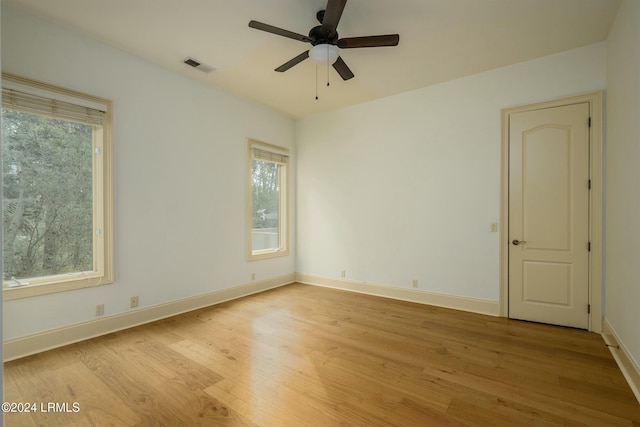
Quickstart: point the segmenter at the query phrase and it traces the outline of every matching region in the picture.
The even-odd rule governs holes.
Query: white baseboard
[[[639,403],[640,401],[640,368],[638,364],[634,359],[615,330],[613,328],[606,318],[603,321],[602,335],[612,354],[623,374]]]
[[[289,274],[233,287],[144,308],[95,320],[5,341],[3,349],[5,362],[77,342],[169,317],[190,311],[261,292],[295,282],[295,273]]]
[[[498,302],[429,292],[413,289],[401,288],[365,282],[334,278],[302,273],[296,273],[296,282],[313,285],[345,290],[406,301],[431,305],[448,308],[494,316],[500,316],[500,307]]]

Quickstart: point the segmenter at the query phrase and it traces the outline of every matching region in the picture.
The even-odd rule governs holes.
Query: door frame
[[[589,325],[589,331],[600,333],[602,329],[602,306],[603,226],[603,191],[602,96],[602,90],[581,95],[502,109],[501,177],[500,240],[500,317],[508,317],[509,289],[508,282],[509,274],[509,118],[511,114],[569,105],[579,103],[589,103],[591,123],[590,130],[590,144],[589,169],[591,184],[591,189],[589,201],[589,238],[591,245],[591,250],[589,254],[589,302],[590,306]]]

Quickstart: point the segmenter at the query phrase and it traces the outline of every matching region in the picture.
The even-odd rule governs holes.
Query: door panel
[[[572,281],[572,265],[567,263],[536,262],[532,261],[524,261],[523,281],[523,301],[530,303],[555,304],[556,305],[569,306],[571,301],[571,289],[569,285]]]
[[[522,161],[523,170],[522,195],[522,207],[524,235],[536,237],[528,244],[527,249],[548,250],[569,250],[570,240],[571,195],[570,190],[571,173],[570,156],[570,131],[569,127],[545,126],[524,132],[523,138]]]
[[[589,271],[588,245],[589,235],[589,129],[588,125],[589,103],[580,103],[571,105],[510,114],[509,122],[509,317],[588,329]]]

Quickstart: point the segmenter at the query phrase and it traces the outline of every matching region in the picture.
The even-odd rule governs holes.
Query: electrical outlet
[[[346,277],[346,270],[342,270],[341,273],[341,277],[344,278]]]
[[[255,273],[252,273],[251,276],[251,280],[255,280],[256,278],[256,277]]]
[[[132,296],[130,299],[130,307],[133,308],[137,307],[138,305],[138,296]]]
[[[95,308],[95,314],[96,316],[100,316],[104,315],[104,304],[97,304]]]
[[[412,282],[413,289],[414,288],[418,288],[418,280],[416,279],[415,278]]]
[[[490,232],[497,232],[498,230],[498,224],[494,222],[492,223],[490,223]]]

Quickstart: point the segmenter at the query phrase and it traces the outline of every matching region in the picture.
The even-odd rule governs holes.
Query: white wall
[[[626,0],[621,6],[607,41],[607,92],[606,199],[606,241],[605,264],[606,318],[635,360],[636,366],[640,366],[640,271],[640,195],[638,188],[640,177],[640,127],[638,123],[640,116],[640,2],[636,0]]]
[[[421,290],[443,294],[495,301],[499,300],[499,234],[489,232],[490,223],[499,221],[500,203],[501,109],[513,106],[605,89],[605,43],[593,45],[487,72],[302,120],[295,125],[298,156],[298,237],[297,272],[339,278],[341,270],[346,270],[347,279],[411,289],[412,279],[417,279]]]
[[[140,59],[19,11],[2,7],[2,62],[3,70],[114,100],[115,250],[116,279],[113,285],[5,302],[4,339],[10,339],[95,319],[95,304],[105,303],[105,316],[129,311],[129,296],[138,295],[141,308],[247,283],[255,271],[257,280],[294,273],[295,255],[271,260],[248,263],[246,259],[246,173],[247,137],[294,149],[294,125],[292,120],[272,111],[171,73]],[[291,175],[292,191],[295,195],[295,164]]]

